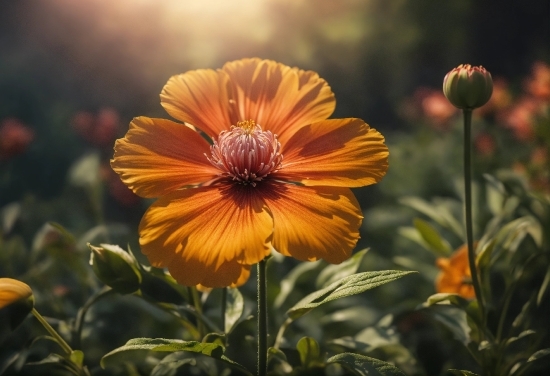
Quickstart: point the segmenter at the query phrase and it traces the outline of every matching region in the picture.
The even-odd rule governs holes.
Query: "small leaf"
[[[522,332],[516,337],[512,337],[510,338],[505,342],[506,346],[507,346],[523,338],[537,333],[533,330],[526,330]]]
[[[416,217],[413,221],[415,227],[431,250],[438,255],[448,257],[452,252],[451,247],[447,241],[440,236],[437,230],[426,221]]]
[[[368,248],[355,253],[352,257],[345,261],[340,264],[334,265],[329,265],[324,268],[319,274],[317,278],[316,283],[317,288],[323,288],[340,279],[353,274],[356,273],[359,267],[364,256],[368,252]]]
[[[325,288],[309,294],[294,306],[287,311],[290,318],[295,319],[300,317],[322,304],[341,298],[358,294],[379,286],[398,279],[404,276],[416,272],[404,271],[389,270],[385,271],[365,272],[351,275],[333,283],[329,286]]]
[[[438,204],[430,203],[418,197],[410,196],[399,199],[400,203],[408,206],[424,214],[443,227],[448,229],[460,237],[463,238],[463,228],[459,221],[456,220],[448,206],[443,202],[439,202]]]
[[[542,299],[550,283],[550,268],[548,268],[541,286],[537,295],[537,306],[539,306],[542,301]]]
[[[224,347],[216,343],[203,343],[195,341],[185,341],[176,339],[150,338],[136,338],[128,341],[125,345],[110,352],[102,358],[100,363],[103,368],[125,362],[125,361],[138,359],[142,356],[144,352],[152,351],[157,352],[170,352],[185,351],[197,353],[209,356],[223,361],[232,365],[249,374],[246,368],[223,355],[224,351]]]
[[[199,353],[217,358],[221,358],[224,350],[222,346],[212,343],[203,343],[195,341],[186,341],[173,339],[136,338],[128,341],[125,345],[114,350],[105,355],[102,359],[101,362],[102,367],[104,367],[118,363],[117,359],[117,355],[124,353],[143,350],[161,352],[167,352],[186,351]]]
[[[242,315],[244,307],[244,300],[242,295],[237,288],[226,288],[227,294],[225,313],[225,327],[224,329],[225,333],[229,333],[231,331]]]
[[[84,355],[82,351],[78,350],[73,350],[71,354],[70,355],[70,360],[75,364],[80,367],[83,365],[84,357]]]
[[[451,293],[437,293],[430,296],[425,303],[422,304],[423,307],[427,307],[431,306],[435,304],[444,303],[450,304],[458,307],[465,308],[471,303],[466,299],[457,294]]]
[[[514,328],[518,327],[523,324],[524,320],[526,320],[527,319],[529,315],[528,314],[532,304],[533,299],[529,299],[523,306],[520,312],[516,317],[513,322],[512,325]]]
[[[311,262],[309,263],[300,263],[293,269],[281,280],[280,285],[280,291],[275,300],[273,304],[274,308],[277,309],[281,307],[284,303],[292,291],[299,280],[308,278],[311,273],[321,265],[323,265],[319,262]]]
[[[450,330],[454,337],[465,345],[471,342],[470,335],[470,327],[468,326],[466,312],[453,306],[438,305],[431,306],[429,312],[433,314],[436,320],[437,320]]]
[[[339,363],[346,368],[356,372],[358,375],[365,376],[406,376],[400,369],[389,363],[373,358],[362,355],[350,353],[342,353],[328,359],[326,364],[333,363]]]
[[[8,234],[11,230],[20,216],[21,214],[21,204],[16,202],[8,204],[0,209],[0,229],[4,234]]]
[[[313,338],[309,337],[302,337],[298,342],[296,348],[299,351],[301,363],[303,367],[308,368],[314,367],[322,364],[322,360],[320,356],[320,349],[318,343]]]
[[[273,347],[269,347],[267,354],[267,361],[269,368],[273,369],[270,371],[276,374],[282,373],[283,374],[289,374],[292,370],[292,366],[288,363],[286,355],[280,350]],[[280,372],[276,371],[280,370]]]
[[[450,369],[447,371],[456,376],[480,376],[470,371],[460,370],[452,369]]]
[[[528,358],[527,362],[531,362],[546,356],[550,354],[550,348],[545,348],[547,349],[543,349],[536,352]]]

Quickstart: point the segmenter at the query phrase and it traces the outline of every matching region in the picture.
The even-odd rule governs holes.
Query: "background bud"
[[[492,78],[489,72],[481,66],[475,67],[468,64],[464,65],[460,65],[449,72],[445,77],[443,83],[443,91],[447,99],[456,107],[460,109],[474,109],[482,106],[488,102],[492,94],[493,88]]]
[[[0,278],[0,342],[24,320],[34,307],[34,297],[31,288],[26,284],[17,280],[9,278]]]
[[[121,294],[125,294],[132,293],[139,290],[142,278],[135,259],[132,256],[117,245],[102,244],[98,247],[87,244],[91,251],[90,263],[95,274],[101,281]]]

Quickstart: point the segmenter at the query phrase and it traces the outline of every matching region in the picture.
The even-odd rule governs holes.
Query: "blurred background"
[[[411,310],[434,292],[435,256],[413,241],[402,228],[410,225],[417,213],[404,203],[404,197],[437,198],[438,210],[443,206],[461,222],[462,129],[459,113],[444,98],[441,91],[444,74],[460,64],[484,65],[493,75],[495,89],[491,102],[474,113],[474,174],[481,187],[484,173],[503,176],[512,171],[526,188],[543,195],[550,195],[550,0],[509,1],[439,0],[85,0],[4,0],[0,2],[0,251],[0,276],[19,278],[36,287],[37,303],[44,314],[69,319],[99,285],[88,265],[86,241],[130,245],[138,257],[137,226],[150,201],[142,200],[126,188],[108,166],[115,139],[123,136],[134,116],[168,117],[160,105],[159,93],[170,76],[199,68],[220,68],[225,62],[246,57],[268,58],[306,70],[314,70],[329,83],[338,101],[333,118],[360,117],[385,136],[390,149],[390,169],[381,184],[354,190],[366,215],[357,249],[372,247],[363,263],[363,271],[397,267],[422,271],[404,283],[396,283],[358,300],[364,307],[342,322],[337,332],[354,334],[366,321],[372,326],[388,312],[406,317],[395,321],[422,365],[410,366],[420,374],[439,374],[446,359],[455,356],[455,363],[472,364],[465,352],[435,340],[437,329],[425,325],[425,318]],[[134,303],[117,301],[96,311],[103,347],[95,346],[86,355],[95,365],[103,354],[133,336],[159,336],[150,320],[166,319],[142,306],[132,321],[125,322],[115,312]],[[483,195],[477,197],[477,234],[481,232],[491,215]],[[288,259],[272,268],[272,280],[276,282],[298,263]],[[318,334],[321,318],[302,324],[301,331]],[[462,245],[462,238],[443,233],[453,250]],[[242,290],[253,300],[255,287],[252,279]],[[293,294],[307,294],[313,287],[304,283]],[[279,293],[279,286],[271,285],[271,301]]]
[[[0,2],[0,121],[13,118],[28,128],[26,151],[8,166],[3,161],[0,179],[0,206],[30,194],[43,198],[55,198],[64,185],[69,165],[88,148],[101,146],[108,155],[114,138],[123,135],[131,118],[141,115],[165,117],[159,102],[160,90],[171,75],[198,68],[220,68],[226,61],[255,56],[277,60],[288,65],[316,71],[331,85],[338,101],[334,117],[360,117],[384,134],[408,128],[400,112],[404,98],[410,97],[420,85],[439,89],[445,72],[462,63],[485,66],[495,77],[505,77],[514,88],[521,85],[520,78],[529,74],[535,61],[550,61],[550,3],[546,0],[519,2],[460,0],[447,1],[321,0],[210,0],[206,1],[174,0],[153,1],[147,0],[91,1],[52,0],[44,2],[20,0]]]

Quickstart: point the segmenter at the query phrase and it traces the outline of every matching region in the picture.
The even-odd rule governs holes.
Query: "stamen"
[[[220,176],[225,176],[229,177],[234,181],[245,185],[249,184],[255,187],[257,183],[262,180],[268,175],[279,170],[282,166],[283,155],[280,152],[281,146],[277,139],[277,136],[268,131],[263,131],[260,125],[258,125],[252,120],[238,122],[236,126],[232,126],[229,131],[222,131],[211,147],[211,157],[206,156],[210,163],[221,171]]]

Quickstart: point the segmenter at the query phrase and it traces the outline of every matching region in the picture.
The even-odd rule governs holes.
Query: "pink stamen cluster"
[[[253,186],[271,173],[279,170],[282,164],[283,156],[280,152],[281,146],[277,139],[277,136],[268,131],[263,131],[260,125],[256,125],[253,120],[239,122],[228,131],[222,131],[219,135],[218,140],[214,140],[213,145],[210,147],[212,156],[208,159],[211,164],[223,172],[219,175],[231,177],[235,181],[245,185],[249,184]]]

